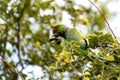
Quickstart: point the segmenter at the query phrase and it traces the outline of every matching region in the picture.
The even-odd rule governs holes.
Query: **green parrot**
[[[92,55],[90,58],[88,55],[89,52],[93,52],[92,51],[87,49],[88,47],[88,43],[86,39],[85,40],[85,35],[83,34],[81,30],[79,30],[76,28],[70,28],[64,25],[56,25],[53,29],[53,36],[55,37],[49,40],[51,41],[55,40],[57,43],[58,44],[62,43],[61,42],[61,40],[57,38],[60,37],[61,37],[68,41],[75,41],[80,44],[80,47],[81,51],[86,58],[91,61],[94,61],[94,59],[105,60],[100,57],[96,55]]]
[[[83,32],[75,28],[70,28],[64,25],[56,25],[53,29],[53,34],[57,39],[57,37],[61,37],[68,41],[73,41],[71,40],[75,41],[80,44],[80,48],[83,49],[87,49],[88,45],[87,44],[87,40],[86,42],[85,35],[82,33]],[[61,41],[56,39],[57,43],[60,43]]]
[[[88,56],[88,52],[92,52],[92,51],[87,49],[88,47],[88,43],[86,39],[85,40],[85,35],[83,34],[81,30],[79,30],[76,28],[70,28],[64,25],[56,25],[55,27],[54,25],[53,32],[53,36],[55,37],[49,40],[51,41],[55,40],[57,43],[58,44],[62,43],[61,42],[61,40],[57,37],[61,37],[68,41],[75,41],[80,44],[80,48],[82,53],[83,53],[85,57],[91,61],[94,61],[94,59],[98,59],[98,60],[107,62],[109,61],[105,59],[93,54],[92,55],[91,57]]]

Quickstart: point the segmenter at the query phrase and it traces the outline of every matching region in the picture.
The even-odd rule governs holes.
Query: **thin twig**
[[[96,6],[96,8],[101,15],[108,26],[108,28],[111,32],[116,40],[117,38],[115,35],[108,22],[104,15],[98,7],[90,0],[89,1],[95,8]]]
[[[20,16],[18,18],[14,16],[17,22],[17,24],[18,30],[17,28],[18,32],[17,38],[18,40],[18,47],[17,45],[18,51],[18,56],[20,64],[22,68],[20,72],[22,72],[23,68],[24,70],[24,65],[23,65],[20,51],[21,51],[21,44],[20,46],[21,38],[20,39],[21,32],[21,28],[20,21],[24,13],[25,7],[24,9],[25,6],[25,4],[21,11]]]
[[[18,72],[17,72],[15,68],[11,65],[1,56],[0,55],[0,60],[9,68],[11,72],[14,72],[20,76],[22,80],[24,80],[23,76]]]
[[[6,60],[3,59],[3,57],[0,58],[6,66],[8,66],[11,71],[12,72],[16,72],[15,68],[9,64]]]
[[[22,61],[21,54],[20,53],[21,47],[20,43],[21,41],[20,34],[20,30],[21,26],[20,28],[20,22],[19,21],[17,22],[18,26],[18,37],[17,35],[18,41],[18,56],[20,64],[22,68],[21,72],[24,68]]]

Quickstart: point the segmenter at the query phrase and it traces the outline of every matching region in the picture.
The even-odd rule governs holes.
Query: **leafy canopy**
[[[120,46],[118,42],[118,40],[114,39],[109,33],[105,34],[101,32],[97,32],[106,29],[105,24],[105,22],[96,9],[95,11],[93,7],[90,3],[88,7],[83,4],[79,4],[77,3],[73,0],[65,0],[63,1],[64,5],[63,5],[55,0],[0,0],[0,19],[4,22],[0,24],[0,76],[0,80],[25,80],[29,79],[30,80],[40,78],[51,80],[58,79],[68,78],[71,80],[81,80],[79,79],[88,80],[110,80],[119,79],[120,77]],[[88,50],[83,50],[79,48],[79,44],[74,41],[68,42],[66,40],[62,39],[62,43],[59,45],[57,45],[53,42],[49,42],[51,27],[55,25],[56,24],[66,23],[67,22],[63,20],[67,17],[64,17],[65,13],[66,14],[70,16],[67,18],[73,27],[80,26],[84,26],[87,30],[88,33],[86,39],[88,39],[89,45],[89,46]],[[97,0],[95,0],[95,4],[98,5],[99,3],[99,8],[107,19],[111,14],[107,8],[106,6],[107,4],[110,0],[106,0],[106,2],[104,3]],[[37,66],[41,68],[44,75],[45,76],[40,76],[34,77],[38,74],[34,74],[34,71],[29,70],[26,74],[25,72],[28,67],[29,66]],[[29,75],[33,75],[33,77],[29,77]],[[94,34],[94,30],[98,30],[95,32]]]

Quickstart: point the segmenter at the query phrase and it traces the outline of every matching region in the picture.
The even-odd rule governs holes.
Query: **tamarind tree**
[[[99,0],[94,0],[91,2],[90,0],[82,1],[88,4],[86,5],[80,1],[68,0],[0,0],[0,80],[37,80],[41,79],[46,80],[120,80],[120,45],[113,32],[109,32],[109,28],[106,27],[107,19],[114,13],[110,13],[106,5],[112,0],[107,0],[103,2]],[[75,27],[84,28],[82,33],[86,32],[85,37],[88,47],[85,49],[80,49],[80,45],[77,41],[73,40],[68,41],[64,37],[60,37],[55,40],[61,39],[61,41],[56,44],[56,40],[52,42],[48,40],[52,37],[51,30],[57,24],[62,24],[67,25],[71,27]],[[31,71],[34,66],[41,68],[40,72],[44,75],[38,74],[34,74],[34,71]],[[28,73],[26,70],[28,66],[32,66],[32,68],[29,68]],[[105,30],[108,33],[104,33]],[[40,75],[36,77],[35,75]]]

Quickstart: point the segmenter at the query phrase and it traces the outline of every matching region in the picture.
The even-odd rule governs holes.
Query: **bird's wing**
[[[75,28],[71,28],[67,30],[66,35],[66,39],[69,41],[74,40],[78,42],[83,38],[84,38],[84,34],[80,31]]]

